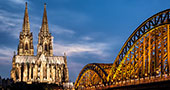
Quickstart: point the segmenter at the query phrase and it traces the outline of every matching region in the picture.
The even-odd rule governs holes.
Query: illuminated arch
[[[83,83],[83,86],[89,86],[90,84],[94,84],[92,85],[97,84],[104,84],[108,81],[106,81],[106,77],[108,76],[108,70],[110,70],[110,69],[112,65],[113,64],[105,64],[94,63],[90,64],[87,64],[81,71],[78,76],[74,86],[75,86],[76,89],[77,87],[81,86],[80,83]],[[85,78],[86,80],[86,82],[83,82],[82,79]],[[91,80],[89,84],[87,81],[87,80]],[[95,82],[91,81],[94,79]],[[96,81],[97,79],[97,83]],[[93,76],[90,76],[91,75]]]
[[[169,69],[170,65],[170,33],[169,29],[170,21],[170,9],[166,9],[168,10],[165,10],[156,14],[149,18],[145,21],[132,33],[128,39],[124,44],[117,56],[115,60],[107,78],[107,81],[110,82],[120,81],[134,79],[139,78],[143,78],[153,76],[157,76],[155,75],[161,76],[164,74],[169,74],[170,68]]]
[[[107,83],[107,85],[113,84],[117,85],[116,83],[120,81],[122,81],[122,83],[126,82],[126,81],[131,83],[131,80],[135,81],[136,80],[141,80],[139,79],[145,80],[146,77],[149,81],[149,79],[155,77],[161,78],[164,77],[166,78],[166,75],[170,75],[170,24],[170,9],[167,9],[152,16],[142,23],[130,36],[124,44],[113,63],[107,70],[104,69],[101,64],[97,64],[93,63],[94,64],[88,64],[83,68],[78,76],[74,86],[75,86],[75,88],[81,87],[80,83],[83,83],[82,78],[89,79],[95,78],[99,78],[99,81],[102,81],[101,85]],[[95,77],[90,78],[85,76],[91,75],[88,73],[93,73],[91,74]],[[91,81],[90,83],[87,83],[81,84],[85,86],[91,85]],[[110,65],[102,65],[105,66],[105,67]],[[97,85],[92,85],[95,86]]]

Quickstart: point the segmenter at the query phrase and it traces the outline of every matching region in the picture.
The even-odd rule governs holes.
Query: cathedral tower
[[[34,55],[33,39],[32,31],[31,33],[30,31],[30,27],[29,20],[28,11],[27,4],[26,2],[25,11],[25,12],[23,24],[22,32],[20,32],[20,38],[19,36],[20,41],[19,39],[18,51],[18,55]]]
[[[40,29],[40,31],[38,37],[37,53],[37,55],[39,55],[43,53],[45,56],[53,56],[53,43],[52,45],[53,41],[53,37],[52,37],[50,32],[49,31],[47,18],[46,5],[45,3],[44,6],[44,12],[42,21],[42,25]]]

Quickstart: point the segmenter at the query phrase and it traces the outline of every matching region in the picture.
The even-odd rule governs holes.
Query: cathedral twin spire
[[[18,47],[18,55],[34,55],[33,39],[33,35],[31,31],[30,33],[30,28],[29,19],[28,12],[27,3],[26,1],[25,10],[23,25],[22,32],[20,32],[20,39]],[[47,17],[46,6],[46,4],[44,4],[44,12],[42,22],[42,24],[38,37],[39,35],[38,40],[37,51],[37,55],[39,55],[43,53],[44,54],[46,55],[44,56],[53,56],[53,51],[52,42],[53,44],[52,40],[53,38],[49,32]]]
[[[44,5],[44,10],[42,22],[42,27],[40,32],[49,32],[48,25],[47,15],[46,8],[46,2]]]
[[[20,38],[19,36],[20,39],[18,47],[18,55],[34,55],[33,40],[33,35],[30,31],[30,27],[28,13],[27,2],[26,4],[24,17],[23,24],[22,32],[20,32]]]
[[[30,28],[29,19],[28,13],[27,2],[26,4],[25,11],[23,24],[23,32],[30,32]]]
[[[53,36],[52,38],[51,33],[49,33],[48,23],[47,16],[46,8],[46,4],[44,4],[44,12],[42,22],[42,24],[38,37],[39,35],[38,40],[37,51],[37,55],[41,55],[42,53],[46,55],[44,56],[53,56],[53,45],[52,47],[53,40]]]

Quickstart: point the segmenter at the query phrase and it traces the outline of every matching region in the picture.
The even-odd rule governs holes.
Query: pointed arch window
[[[25,46],[25,50],[28,50],[28,43],[26,43]]]
[[[48,49],[48,47],[46,43],[45,45],[45,51],[49,50]]]

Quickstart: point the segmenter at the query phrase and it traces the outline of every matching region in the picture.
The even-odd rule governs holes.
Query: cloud
[[[10,48],[5,47],[1,47],[3,48],[0,48],[0,55],[9,56],[11,56],[12,55],[14,50]]]
[[[78,43],[68,44],[64,44],[54,43],[54,54],[59,55],[63,55],[64,51],[68,56],[73,56],[78,54],[81,55],[82,53],[86,53],[98,55],[102,57],[103,57],[107,56],[107,52],[106,54],[105,50],[108,49],[109,45],[106,43]]]
[[[70,76],[69,74],[70,79],[74,80],[75,81],[82,68],[86,65],[85,64],[79,63],[73,61],[69,61],[68,59],[68,66],[69,72]]]
[[[0,26],[1,32],[7,32],[11,34],[13,36],[18,38],[19,32],[21,28],[20,26],[23,24],[21,24],[22,20],[19,16],[20,16],[20,15],[13,13],[3,10],[0,10]]]
[[[28,0],[8,0],[17,4],[26,4],[24,3]]]
[[[85,36],[80,39],[88,41],[93,40],[93,38],[89,36]]]
[[[80,26],[86,24],[91,21],[91,18],[87,15],[85,13],[81,12],[74,11],[65,9],[59,9],[54,11],[49,12],[50,16],[53,15],[54,17],[55,15],[54,20],[60,22],[61,25],[61,23],[68,24],[69,27],[69,25]],[[56,11],[57,11],[55,14],[53,13]]]
[[[0,9],[0,30],[1,28],[0,32],[8,32],[8,33],[16,38],[18,38],[19,34],[19,33],[22,29],[23,17],[20,16],[23,16],[23,13],[18,14],[3,10]],[[51,28],[50,31],[55,34],[61,34],[65,35],[67,34],[72,35],[76,33],[73,30],[67,29],[58,25],[50,24],[49,28],[50,27]],[[37,20],[37,17],[36,16],[32,16],[33,19],[31,19],[35,21],[30,21],[31,29],[30,27],[31,31],[34,30],[36,31],[32,32],[37,34],[39,31],[39,27],[42,25],[39,25],[39,22],[36,22],[40,20],[39,19]]]
[[[0,49],[0,64],[11,64],[12,60],[13,52],[15,50],[7,47],[3,47],[1,48]]]
[[[72,35],[76,33],[72,30],[64,28],[58,25],[50,25],[51,27],[51,32],[55,34],[68,34]]]

